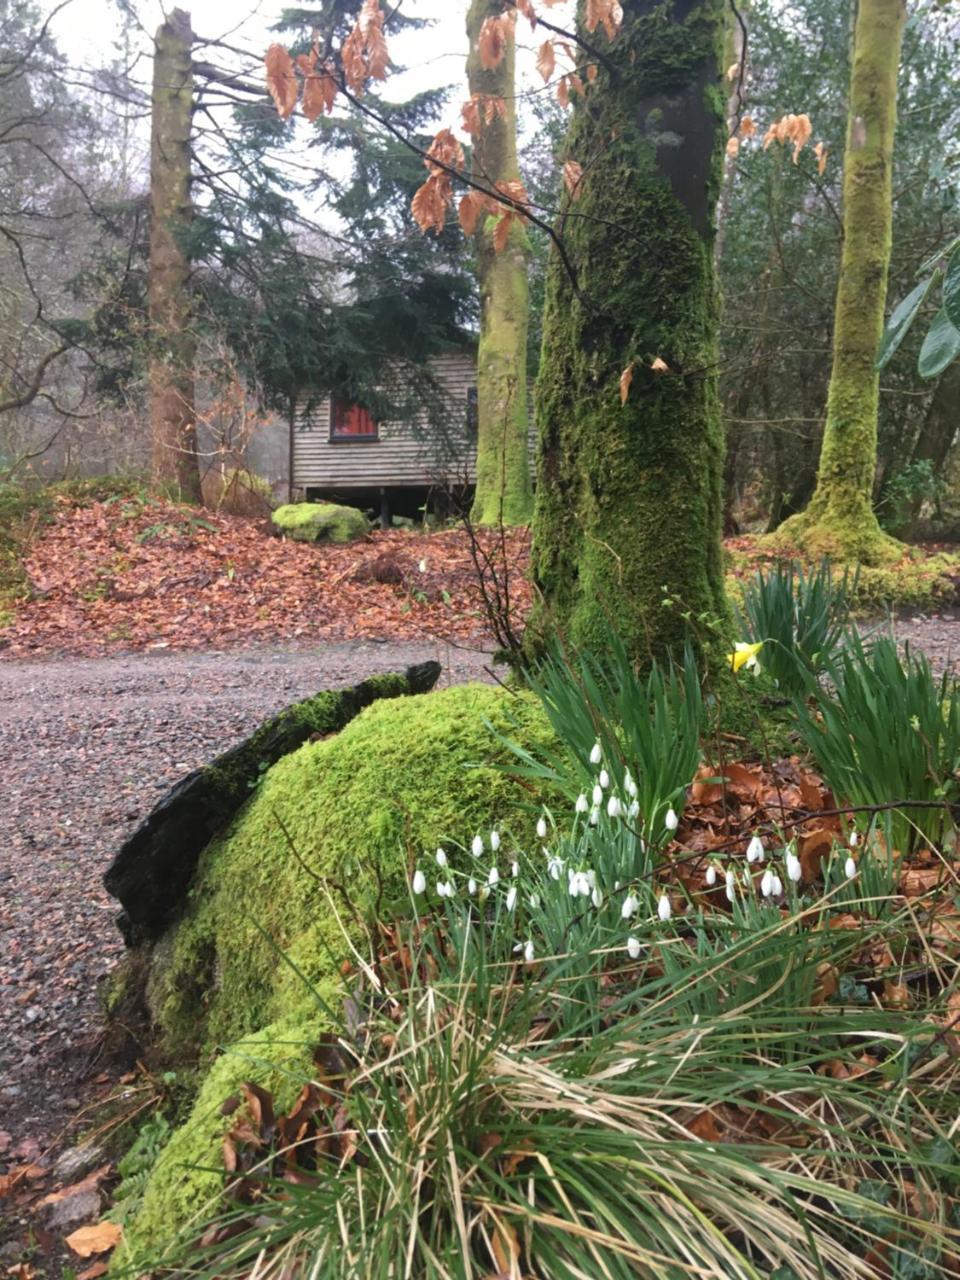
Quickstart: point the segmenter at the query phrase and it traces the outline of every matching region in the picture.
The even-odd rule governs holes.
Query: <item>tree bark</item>
[[[897,543],[882,532],[871,504],[877,463],[879,376],[875,366],[883,324],[892,239],[892,175],[898,71],[905,14],[904,0],[860,0],[855,29],[848,126],[844,161],[843,208],[844,239],[836,303],[832,368],[816,489],[807,510],[784,524],[776,537],[814,554],[873,564],[896,558],[902,553]]]
[[[528,523],[532,510],[528,433],[527,338],[529,312],[527,235],[517,221],[512,228],[507,245],[499,254],[493,247],[492,234],[497,219],[487,216],[476,230],[475,243],[481,308],[477,379],[478,418],[477,473],[472,519],[480,525],[516,525]],[[480,30],[487,16],[498,16],[503,7],[499,0],[472,0],[467,17],[469,48],[467,67],[470,94],[504,101],[504,112],[483,125],[473,144],[472,165],[474,179],[491,189],[500,183],[520,179],[517,154],[515,92],[515,40],[511,33],[503,59],[494,70],[483,69],[476,46]]]
[[[548,270],[543,353],[537,393],[538,482],[532,544],[532,573],[538,596],[528,643],[533,653],[544,632],[554,627],[575,644],[601,651],[613,627],[638,662],[677,653],[691,634],[683,613],[698,619],[693,638],[703,638],[726,620],[721,541],[723,435],[716,379],[718,307],[713,255],[725,133],[720,61],[724,37],[723,0],[624,0],[622,28],[614,43],[603,43],[605,61],[575,108],[566,151],[584,167],[579,193],[562,227],[567,252],[580,278],[577,291],[554,251]],[[631,365],[634,373],[625,404],[621,405],[620,374]],[[659,374],[651,367],[658,358],[669,367]]]
[[[192,34],[189,14],[175,8],[157,32],[154,65],[151,140],[151,217],[148,292],[150,335],[150,404],[153,478],[174,488],[184,500],[201,501],[200,473],[196,445],[194,369],[196,351],[189,292],[190,268],[183,241],[191,220],[190,176],[190,146],[193,88],[191,57]]]

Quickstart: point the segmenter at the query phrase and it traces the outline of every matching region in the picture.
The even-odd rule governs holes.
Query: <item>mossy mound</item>
[[[510,754],[486,726],[521,739],[531,749],[555,744],[539,704],[528,695],[510,695],[499,689],[472,685],[370,706],[335,737],[307,744],[275,764],[227,833],[202,853],[183,917],[152,952],[146,998],[164,1049],[174,1060],[185,1061],[279,1019],[305,1013],[315,1006],[305,978],[328,1000],[336,997],[339,969],[348,951],[347,935],[363,939],[362,921],[377,903],[380,916],[409,911],[407,880],[415,864],[444,841],[466,842],[495,821],[525,837],[532,828],[537,797],[496,765],[506,763]]]
[[[298,541],[316,542],[347,543],[365,536],[370,532],[371,525],[364,512],[352,507],[329,503],[296,503],[281,506],[272,513],[272,521],[284,535]]]
[[[138,1275],[151,1269],[164,1251],[179,1242],[187,1244],[201,1236],[204,1212],[218,1208],[225,1181],[222,1139],[236,1118],[223,1116],[222,1104],[251,1080],[270,1093],[280,1109],[290,1108],[304,1082],[314,1075],[313,1052],[325,1028],[315,1009],[314,1017],[281,1021],[241,1040],[212,1065],[187,1120],[173,1133],[149,1175],[142,1200],[110,1265],[114,1274]]]

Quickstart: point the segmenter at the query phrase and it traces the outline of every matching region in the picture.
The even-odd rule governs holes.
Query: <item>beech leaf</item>
[[[115,1247],[122,1238],[122,1228],[113,1222],[103,1221],[97,1224],[80,1228],[67,1237],[65,1242],[75,1254],[84,1258],[107,1252]]]
[[[635,362],[631,362],[622,372],[619,383],[621,406],[626,404],[634,375]]]

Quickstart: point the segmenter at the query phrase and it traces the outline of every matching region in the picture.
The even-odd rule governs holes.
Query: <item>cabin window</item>
[[[369,411],[362,406],[335,399],[332,404],[331,423],[331,441],[375,441],[379,439],[379,426]]]
[[[468,434],[470,438],[476,440],[478,433],[478,389],[474,386],[467,389],[466,412],[466,422]]]

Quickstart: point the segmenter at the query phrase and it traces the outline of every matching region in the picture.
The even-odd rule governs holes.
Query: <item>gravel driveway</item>
[[[315,648],[143,655],[101,659],[59,659],[0,662],[0,741],[3,745],[0,814],[0,1130],[46,1144],[82,1103],[84,1077],[95,1073],[99,985],[123,950],[113,921],[119,907],[102,889],[101,875],[125,837],[176,779],[247,736],[265,717],[321,689],[352,684],[366,676],[434,658],[444,666],[441,684],[485,677],[486,654],[441,645],[356,642]]]

